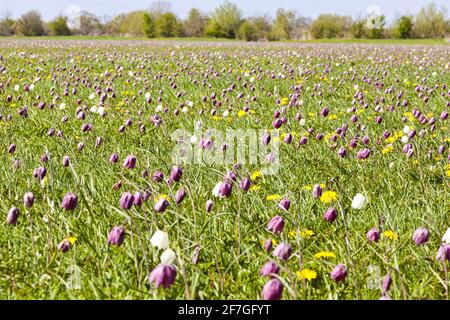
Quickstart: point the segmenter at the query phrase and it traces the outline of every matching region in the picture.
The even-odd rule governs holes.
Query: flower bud
[[[417,245],[421,245],[426,243],[427,241],[428,243],[429,236],[429,232],[426,228],[422,227],[418,227],[420,228],[416,229],[412,237],[412,239]]]
[[[28,192],[24,194],[24,199],[23,197],[24,204],[26,208],[31,208],[33,206],[35,199],[34,194],[32,192]]]
[[[283,285],[278,279],[274,278],[268,281],[264,286],[262,292],[262,296],[264,300],[280,300],[282,295],[283,289]]]
[[[285,243],[280,243],[274,250],[273,255],[285,261],[287,261],[288,260],[292,252],[292,249],[290,245]]]
[[[380,232],[375,228],[373,228],[369,230],[366,235],[366,239],[370,242],[378,242],[380,238]]]
[[[74,193],[68,192],[64,197],[62,201],[61,206],[64,210],[68,211],[72,211],[76,208],[78,200],[77,196]]]
[[[7,219],[6,220],[7,224],[14,225],[16,225],[18,217],[19,217],[20,213],[19,209],[15,207],[12,207],[9,211],[7,215]]]
[[[166,288],[170,287],[174,282],[177,274],[175,267],[172,265],[163,264],[159,264],[149,275],[149,279],[150,285],[154,284],[156,288],[162,286]]]
[[[274,262],[272,261],[268,261],[270,262],[265,263],[261,269],[259,274],[265,277],[270,276],[270,278],[272,274],[278,274],[280,270],[279,266]]]
[[[275,216],[269,221],[267,225],[267,229],[271,232],[277,235],[278,235],[282,232],[285,223],[283,218],[279,216]]]
[[[125,236],[125,231],[123,227],[117,226],[116,226],[109,232],[108,237],[108,244],[111,245],[119,246],[123,243]]]
[[[337,210],[333,207],[331,207],[327,209],[324,214],[323,217],[325,221],[332,222],[337,218]]]
[[[136,163],[136,157],[133,155],[129,155],[124,161],[123,166],[128,169],[133,169],[135,167]]]
[[[120,207],[123,209],[127,210],[131,208],[134,202],[134,195],[129,192],[124,192],[121,196],[120,201],[119,199]]]
[[[345,265],[341,264],[339,264],[333,269],[330,275],[332,280],[336,281],[337,282],[341,281],[345,279],[347,275],[347,271]]]

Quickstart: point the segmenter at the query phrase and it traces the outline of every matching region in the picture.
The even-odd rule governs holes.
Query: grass
[[[448,299],[447,269],[434,258],[449,223],[450,212],[449,123],[438,118],[448,107],[448,88],[442,85],[450,83],[447,47],[409,49],[405,47],[306,46],[298,49],[276,45],[269,47],[225,47],[215,46],[182,48],[111,46],[98,42],[98,47],[84,48],[69,43],[63,49],[50,38],[47,44],[23,48],[19,42],[3,43],[1,65],[7,69],[0,74],[0,142],[3,147],[0,156],[0,210],[5,216],[13,205],[21,211],[16,227],[2,223],[0,235],[0,298],[10,299],[259,299],[266,279],[258,274],[262,265],[271,259],[280,265],[284,299],[378,299],[381,294],[381,278],[390,273],[394,281],[388,294],[392,299]],[[257,163],[244,163],[235,170],[231,164],[182,164],[183,174],[181,181],[173,184],[159,183],[150,179],[155,171],[161,171],[167,180],[172,164],[171,154],[178,144],[171,137],[176,129],[187,130],[186,141],[194,134],[194,126],[201,120],[203,129],[213,128],[224,134],[227,129],[272,129],[275,109],[287,120],[279,130],[280,135],[293,133],[293,142],[280,144],[281,167],[277,175],[263,175],[252,182],[252,189],[245,193],[236,186],[242,177],[250,177],[267,165],[262,160]],[[177,278],[171,288],[150,288],[147,274],[160,263],[161,251],[150,244],[150,238],[157,229],[168,231],[171,247],[176,253]],[[149,190],[153,194],[142,206],[123,211],[118,204],[121,194],[127,190],[132,192]],[[220,199],[212,195],[213,187],[232,169],[238,177],[229,198]],[[275,245],[284,242],[292,246],[293,252],[288,261],[283,261],[264,251],[262,243],[272,238]],[[406,125],[427,133],[410,140],[415,154],[409,158],[403,152],[402,131]],[[336,191],[337,199],[329,204],[313,197],[309,187],[322,182],[325,191]],[[122,246],[107,246],[108,232],[116,225],[124,226],[127,234]],[[381,233],[392,230],[399,238],[382,237],[378,243],[369,243],[365,237],[367,231],[375,226]],[[430,232],[429,243],[418,247],[411,239],[414,229],[425,226]],[[279,236],[267,231],[267,222],[278,214],[285,219],[285,227]],[[330,279],[330,272],[339,262],[346,265],[349,274],[344,281],[336,283]],[[75,211],[65,211],[59,205],[67,191],[79,196]],[[89,110],[100,102],[96,88],[108,96],[105,100],[106,116],[102,117]],[[155,200],[163,194],[170,196],[168,209],[162,214],[153,209]],[[370,200],[363,210],[350,207],[356,193],[364,193]],[[428,123],[421,123],[410,114],[415,108],[428,118],[436,117],[434,132]],[[289,198],[292,206],[286,212],[279,209],[277,200],[267,200],[270,195]],[[77,239],[66,254],[58,250],[58,244],[70,235]],[[318,278],[307,281],[297,277],[296,272],[304,269],[315,270]],[[323,220],[323,214],[331,205],[338,210],[338,218],[332,223]],[[21,202],[26,191],[32,191],[37,199],[30,210]],[[137,167],[131,170],[123,167],[122,162],[129,153],[137,157]],[[32,176],[33,169],[46,166],[47,178],[41,183]],[[334,142],[329,139],[344,124],[348,125],[347,134]],[[349,148],[350,139],[357,136],[370,138],[365,147],[360,139],[356,148]],[[355,153],[366,147],[372,149],[368,160],[358,160]],[[173,201],[175,192],[181,188],[186,191],[186,198],[179,205]],[[320,251],[334,252],[335,258],[315,258]],[[205,202],[211,198],[214,202],[213,212],[205,212]],[[83,123],[92,124],[94,130],[84,133],[80,129]],[[336,152],[341,147],[347,148],[348,156],[341,159]],[[120,156],[117,165],[107,161],[113,152]],[[62,131],[63,137],[47,135],[50,128]],[[151,117],[158,113],[163,121],[155,127]],[[130,118],[133,123],[121,133],[118,129]],[[62,167],[62,157],[70,156],[71,166]],[[196,264],[191,260],[198,245],[201,249]],[[222,104],[215,106],[210,97],[214,92]],[[330,110],[327,118],[318,114],[325,106]],[[82,109],[86,119],[77,119],[77,107]],[[17,145],[14,155],[7,152],[9,144]],[[17,114],[24,107],[28,108],[28,117]],[[309,138],[306,145],[299,145],[300,136]],[[387,129],[393,138],[388,140],[381,137]],[[298,112],[306,121],[305,125],[295,119]],[[32,83],[34,91],[24,91],[24,85]],[[95,147],[96,137],[103,137],[102,145]],[[446,147],[442,156],[436,151],[441,144]],[[112,188],[119,180],[123,183],[119,191]],[[44,162],[39,159],[46,152],[50,160]],[[383,120],[380,125],[373,120],[378,114]],[[76,149],[81,141],[86,145],[81,152]],[[221,150],[221,143],[217,135],[214,144]],[[150,103],[144,99],[147,91],[153,99]],[[382,152],[390,143],[393,148],[389,153]],[[357,122],[349,121],[352,114],[359,116]],[[414,90],[419,83],[424,88],[421,93]],[[321,140],[315,139],[317,132],[326,136]],[[351,105],[356,108],[355,113],[347,113]],[[38,102],[46,102],[42,110],[38,108]],[[420,93],[430,97],[426,103]],[[251,110],[241,114],[246,105]]]
[[[35,40],[86,40],[129,41],[173,41],[190,42],[188,41],[211,42],[236,42],[240,40],[221,38],[189,37],[161,38],[132,37],[110,36],[57,36],[35,37],[28,37],[15,36],[11,37],[0,37],[0,39],[9,40],[7,39],[22,40],[32,39]],[[393,44],[416,45],[439,45],[443,44],[448,45],[450,42],[448,39],[443,39],[439,38],[435,39],[343,39],[337,38],[339,39],[325,39],[303,40],[292,40],[276,41],[272,42],[262,41],[262,43],[276,43],[280,42],[295,43],[320,43],[357,44]]]

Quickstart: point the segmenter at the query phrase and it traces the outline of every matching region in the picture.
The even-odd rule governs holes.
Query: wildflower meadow
[[[0,211],[3,216],[0,235],[0,298],[7,299],[359,299],[449,299],[450,218],[450,45],[433,45],[306,43],[260,43],[195,41],[67,40],[10,39],[0,39]]]

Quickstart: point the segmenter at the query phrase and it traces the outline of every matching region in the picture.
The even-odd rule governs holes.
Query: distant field
[[[29,39],[36,40],[36,39],[43,40],[102,40],[125,41],[137,41],[135,40],[144,41],[183,41],[187,42],[191,41],[214,42],[243,42],[239,40],[220,38],[188,38],[184,37],[170,38],[156,38],[134,37],[104,36],[63,36],[57,37],[53,36],[41,37],[19,37],[16,36],[12,37],[0,37],[0,40],[16,39],[25,40]],[[316,40],[296,40],[276,41],[272,42],[266,41],[260,41],[263,43],[278,43],[282,42],[297,43],[340,43],[373,44],[399,44],[422,45],[430,45],[445,44],[450,45],[450,39],[373,39],[318,39]]]

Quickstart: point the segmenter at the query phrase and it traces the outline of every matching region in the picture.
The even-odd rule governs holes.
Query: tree
[[[242,12],[236,5],[226,1],[217,8],[216,8],[206,28],[205,32],[208,36],[221,37],[231,38],[235,38],[238,30],[240,26],[242,17]]]
[[[7,11],[7,12],[4,13],[3,16],[0,21],[0,36],[10,36],[14,34],[14,26],[15,22],[11,17],[11,13]]]
[[[183,33],[188,36],[191,37],[201,37],[204,33],[207,24],[209,20],[207,16],[201,13],[198,9],[194,8],[189,11],[189,13],[187,18],[183,23]]]
[[[150,12],[144,12],[143,17],[144,21],[143,26],[143,31],[146,36],[150,38],[154,38],[155,36],[155,23],[154,18]]]
[[[256,29],[258,39],[268,39],[269,31],[270,33],[270,28],[271,26],[269,17],[266,15],[262,15],[264,16],[258,16],[251,19]]]
[[[175,37],[179,36],[180,31],[181,27],[180,23],[177,18],[175,14],[170,12],[169,12],[162,14],[157,17],[155,23],[155,30],[156,36],[161,37]]]
[[[394,25],[393,28],[393,33],[394,37],[401,38],[403,39],[410,38],[412,32],[413,26],[413,18],[410,16],[402,16],[396,20]]]
[[[296,16],[294,11],[287,11],[283,9],[277,9],[275,20],[270,30],[269,37],[270,40],[283,40],[290,39],[294,28]]]
[[[374,16],[367,19],[372,19],[368,21],[370,26],[370,28],[368,28],[368,38],[373,39],[380,39],[384,37],[384,32],[385,32],[384,28],[386,23],[384,15],[380,15],[378,16]]]
[[[367,27],[367,23],[366,19],[356,19],[358,20],[354,21],[351,27],[351,31],[354,38],[358,39],[367,37],[367,31],[368,33]]]
[[[257,41],[258,39],[258,34],[257,29],[253,21],[249,20],[245,20],[241,25],[237,33],[239,39],[242,39],[248,41]]]
[[[86,11],[82,11],[80,14],[79,27],[79,29],[75,30],[76,33],[82,35],[98,35],[103,33],[103,26],[100,21],[98,17],[93,14]]]
[[[415,36],[421,38],[437,38],[444,37],[446,32],[447,25],[445,17],[446,12],[443,6],[439,11],[435,3],[430,3],[430,4],[422,8],[419,12],[416,17],[413,31]]]
[[[67,36],[71,34],[71,31],[68,26],[67,23],[68,17],[58,16],[48,24],[52,35],[59,36]]]
[[[335,38],[344,37],[350,29],[351,23],[351,18],[346,16],[342,16],[334,14],[321,14],[312,22],[311,27],[311,32],[313,37],[317,39],[320,38]]]
[[[42,19],[40,13],[32,10],[27,12],[20,17],[16,24],[17,32],[24,36],[43,36],[45,33]]]

